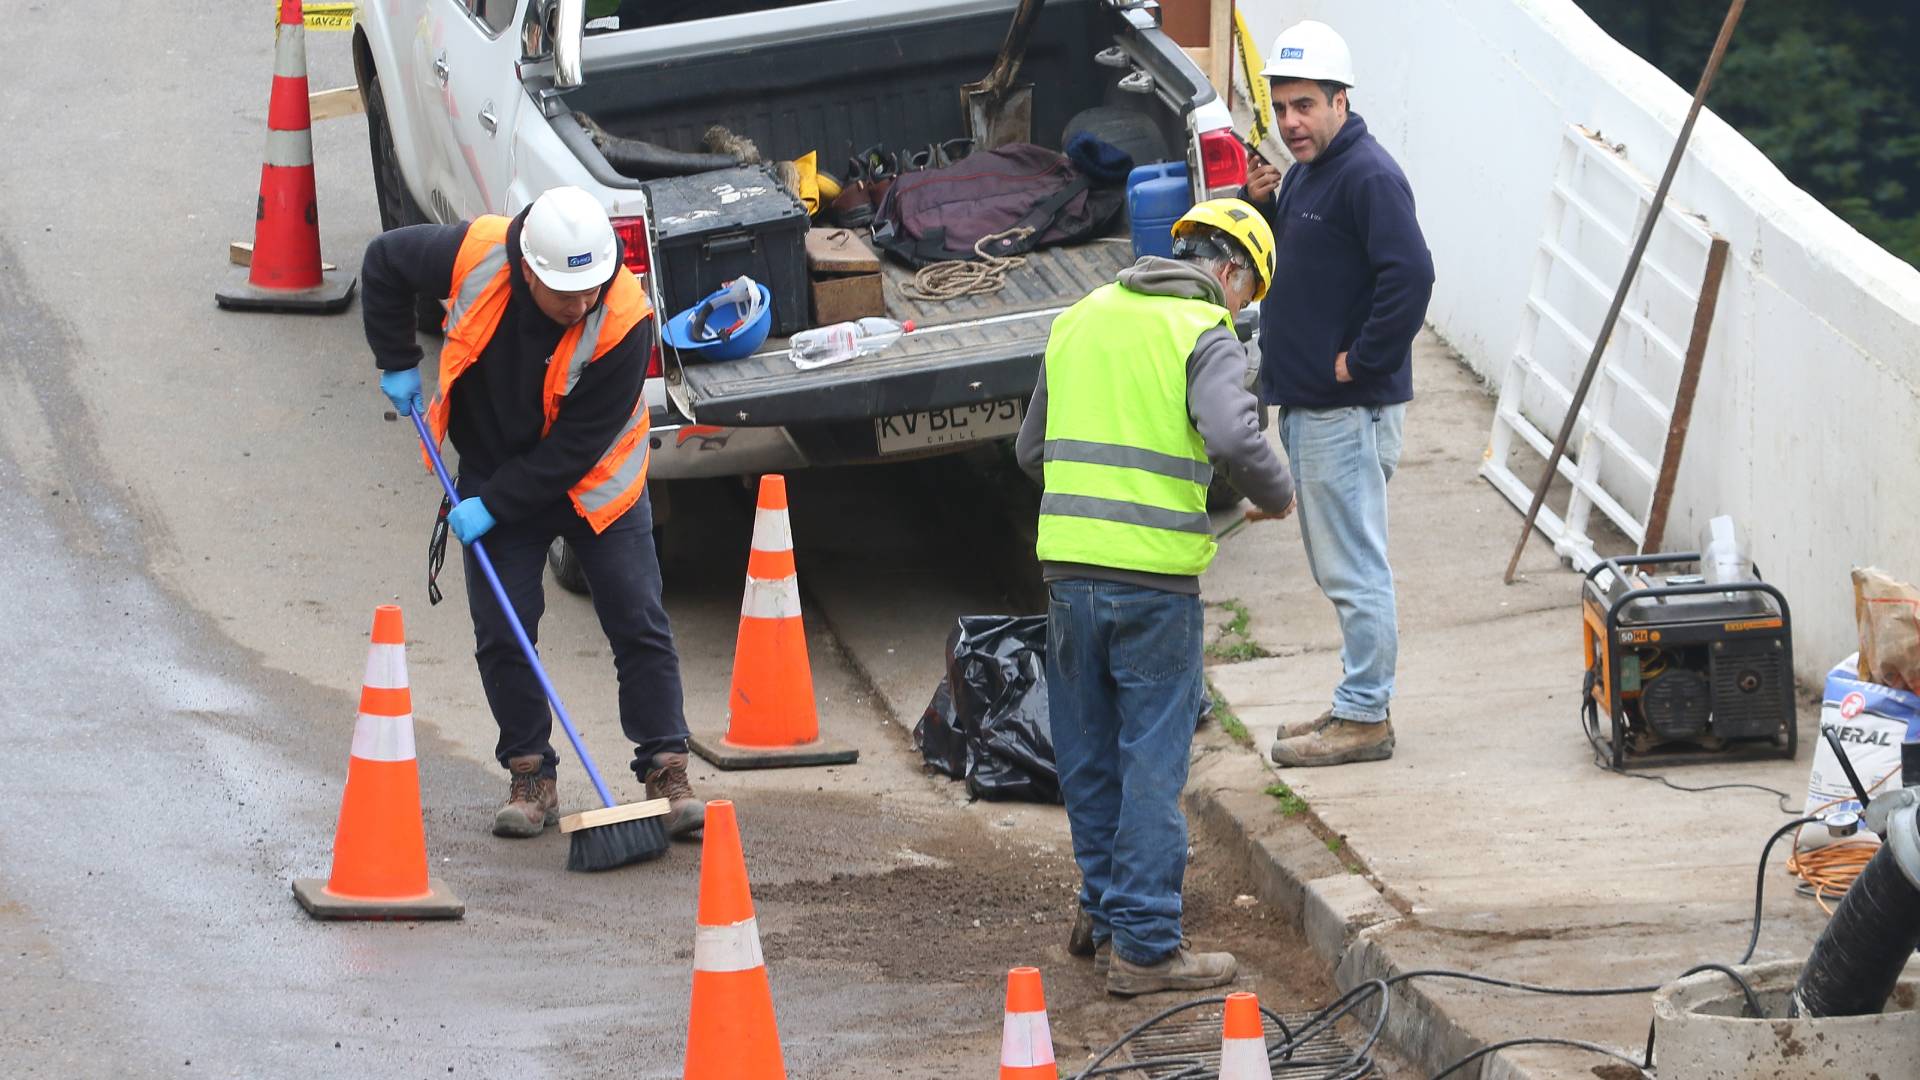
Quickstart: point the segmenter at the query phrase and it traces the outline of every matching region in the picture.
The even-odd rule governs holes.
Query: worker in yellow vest
[[[576,186],[548,190],[514,219],[492,215],[453,225],[414,225],[383,233],[368,246],[362,266],[365,329],[385,394],[401,415],[422,412],[435,439],[450,438],[459,455],[459,504],[444,514],[447,526],[464,546],[484,536],[489,556],[530,638],[536,640],[544,602],[542,578],[549,546],[563,536],[575,551],[614,656],[623,731],[636,746],[633,768],[650,798],[670,799],[669,833],[682,838],[700,829],[704,812],[687,779],[687,739],[677,654],[664,608],[646,483],[649,413],[641,392],[657,330],[645,289],[625,266],[622,245],[598,199]],[[558,821],[557,756],[550,742],[552,717],[543,691],[469,550],[465,575],[482,683],[500,733],[495,756],[510,775],[508,799],[493,816],[493,833],[507,837],[536,836]],[[445,298],[448,308],[435,392],[423,407],[415,325],[416,297]]]
[[[1179,801],[1203,693],[1201,576],[1216,552],[1206,504],[1210,481],[1221,476],[1260,508],[1249,517],[1285,517],[1294,503],[1292,476],[1261,433],[1257,400],[1247,387],[1249,355],[1234,331],[1233,315],[1264,295],[1274,273],[1274,237],[1264,217],[1239,199],[1198,203],[1174,227],[1173,258],[1147,256],[1061,314],[1053,324],[1040,378],[1015,447],[1020,464],[1043,484],[1037,547],[1049,593],[1047,676],[1051,733],[1083,887],[1069,951],[1105,966],[1107,992],[1127,996],[1163,990],[1198,990],[1231,982],[1237,967],[1232,954],[1194,952],[1184,941],[1181,917],[1188,834]]]

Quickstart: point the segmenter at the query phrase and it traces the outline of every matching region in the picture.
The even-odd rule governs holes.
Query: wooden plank
[[[364,113],[364,105],[357,85],[311,92],[309,97],[311,118],[313,122],[356,114]]]
[[[1212,0],[1209,13],[1208,46],[1208,60],[1202,67],[1208,72],[1210,80],[1223,101],[1230,101],[1232,93],[1232,68],[1233,50],[1232,45],[1234,0]]]
[[[1658,551],[1662,543],[1678,469],[1690,427],[1691,415],[1729,251],[1728,241],[1716,235],[1711,245],[1694,321],[1671,416],[1669,430],[1651,503],[1644,541],[1640,549],[1642,553]]]
[[[809,270],[822,273],[877,273],[881,268],[879,259],[865,241],[854,231],[842,228],[812,228],[805,234],[804,243]]]
[[[250,267],[252,257],[253,243],[249,241],[234,241],[230,243],[229,261],[234,265]],[[330,272],[337,269],[336,265],[322,261],[322,272]]]
[[[655,799],[637,803],[594,809],[563,817],[558,825],[562,833],[570,833],[581,829],[608,825],[631,820],[664,815],[670,812],[669,799]]]

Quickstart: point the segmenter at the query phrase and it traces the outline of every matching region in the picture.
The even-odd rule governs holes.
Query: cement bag
[[[1901,742],[1920,738],[1920,696],[1859,679],[1858,655],[1845,658],[1828,673],[1824,690],[1820,727],[1836,730],[1861,783],[1877,792],[1900,786]],[[1833,810],[1861,808],[1831,746],[1823,735],[1817,740],[1804,813],[1809,814],[1839,800]],[[1875,784],[1890,775],[1886,783],[1875,790]]]
[[[1878,569],[1856,568],[1852,571],[1860,649],[1859,675],[1862,679],[1907,692],[1920,692],[1920,589],[1896,580]]]

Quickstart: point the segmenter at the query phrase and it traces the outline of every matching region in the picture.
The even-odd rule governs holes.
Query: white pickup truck
[[[365,0],[353,36],[353,58],[368,117],[375,185],[383,227],[518,212],[548,187],[577,184],[601,198],[626,242],[629,265],[644,279],[656,260],[642,183],[615,170],[575,116],[584,113],[607,132],[689,152],[712,123],[753,139],[769,162],[817,151],[830,172],[852,146],[920,147],[965,133],[960,85],[985,76],[1006,36],[1016,0],[619,0],[469,0]],[[1133,260],[1129,243],[1118,238],[1039,251],[998,294],[932,304],[908,300],[899,289],[912,272],[889,264],[883,286],[890,314],[920,328],[886,351],[817,370],[797,370],[778,338],[745,361],[681,365],[671,350],[654,356],[645,391],[653,413],[651,475],[658,480],[745,474],[924,453],[1013,434],[1030,393],[1053,316]],[[1199,70],[1161,30],[1153,0],[1048,0],[1033,31],[1021,77],[1034,83],[1033,140],[1055,148],[1075,117],[1126,114],[1161,140],[1162,160],[1187,161],[1196,198],[1228,193],[1243,183],[1248,159],[1225,107]],[[648,281],[659,311],[661,282]]]

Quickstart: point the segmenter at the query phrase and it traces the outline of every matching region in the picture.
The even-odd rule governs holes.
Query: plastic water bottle
[[[904,323],[881,317],[868,317],[850,322],[841,322],[804,331],[790,338],[790,354],[796,366],[802,369],[818,368],[884,349],[890,346],[904,334],[913,331],[913,322]]]
[[[1754,580],[1751,564],[1746,555],[1746,545],[1731,516],[1721,515],[1710,520],[1702,529],[1700,535],[1700,550],[1702,554],[1702,573],[1709,584],[1726,584]]]

